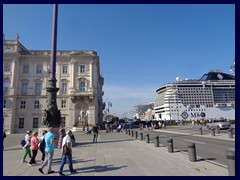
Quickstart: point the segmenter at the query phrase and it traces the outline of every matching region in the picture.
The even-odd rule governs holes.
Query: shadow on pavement
[[[96,143],[90,142],[79,142],[75,143],[75,146],[74,147],[86,145],[93,144],[108,143],[116,142],[129,141],[135,141],[135,139],[127,139],[129,140],[124,139],[122,140],[114,140],[110,141],[108,140],[104,141],[106,140],[101,140]]]
[[[101,172],[112,171],[127,167],[129,166],[125,166],[115,167],[112,165],[108,165],[106,166],[93,166],[81,168],[77,168],[76,171],[77,169],[77,174],[80,173],[84,173],[97,172]]]

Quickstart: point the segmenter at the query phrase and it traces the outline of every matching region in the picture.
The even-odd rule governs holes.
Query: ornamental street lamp
[[[58,5],[56,4],[54,5],[53,14],[53,21],[52,36],[52,40],[51,59],[51,72],[49,80],[48,78],[47,94],[47,106],[44,112],[43,123],[43,125],[50,127],[58,127],[60,126],[60,122],[61,116],[60,110],[58,110],[56,99],[57,99],[57,93],[59,89],[59,88],[56,87],[56,81],[57,83],[56,76],[56,57],[57,37],[57,25],[58,9]]]

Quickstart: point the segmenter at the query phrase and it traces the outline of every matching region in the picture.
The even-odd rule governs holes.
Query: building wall
[[[4,40],[3,43],[3,81],[4,91],[3,96],[4,106],[3,110],[4,114],[4,128],[9,133],[24,132],[30,129],[38,129],[33,127],[33,118],[38,118],[38,122],[36,126],[40,127],[42,123],[43,113],[46,107],[48,79],[50,76],[51,66],[50,68],[51,51],[32,50],[28,50],[17,40]],[[57,101],[58,109],[60,109],[62,118],[65,118],[65,126],[69,128],[80,125],[79,120],[85,119],[87,123],[92,125],[96,123],[102,123],[102,115],[103,106],[102,95],[103,77],[100,73],[100,68],[99,57],[95,51],[57,51],[56,70],[56,77],[57,81],[56,85],[59,89],[57,96]],[[19,129],[19,124],[20,118],[24,118],[24,127]],[[79,85],[83,82],[85,83],[85,87],[84,91],[80,91]],[[27,84],[26,93],[23,95],[23,83]],[[41,85],[40,91],[36,93],[36,83]],[[39,107],[35,108],[35,101],[39,101]],[[37,67],[43,72],[37,74]],[[25,108],[21,108],[22,102],[25,102]],[[63,84],[66,83],[66,91],[62,91],[64,90]],[[28,73],[24,73],[24,69],[28,69]],[[67,71],[64,72],[64,67],[67,67]],[[80,115],[84,113],[84,117]]]

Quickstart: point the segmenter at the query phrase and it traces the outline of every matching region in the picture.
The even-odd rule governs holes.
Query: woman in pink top
[[[32,164],[36,163],[35,158],[36,158],[39,147],[38,148],[39,141],[37,137],[38,136],[38,132],[34,132],[33,135],[33,137],[31,139],[31,144],[30,148],[32,151],[32,157],[29,163],[29,166],[32,166]]]

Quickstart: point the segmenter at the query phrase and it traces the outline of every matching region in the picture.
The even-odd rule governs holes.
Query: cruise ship
[[[181,80],[178,78],[176,78],[176,82],[167,84],[160,87],[156,90],[157,95],[154,103],[155,117],[156,120],[189,120],[206,119],[224,118],[232,120],[235,120],[235,76],[218,71],[209,71],[208,73],[203,75],[200,79],[194,80]]]

